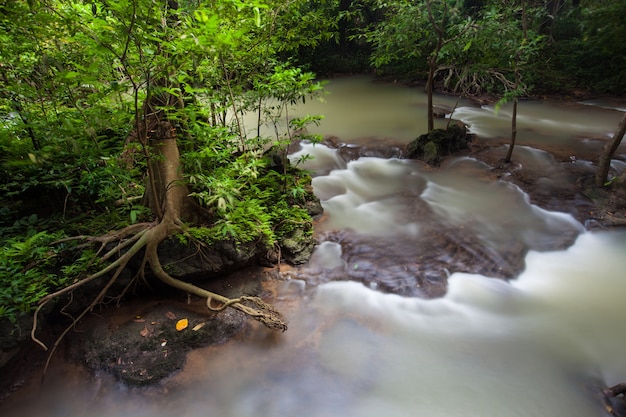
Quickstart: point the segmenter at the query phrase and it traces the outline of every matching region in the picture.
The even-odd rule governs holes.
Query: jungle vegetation
[[[0,228],[0,318],[17,323],[19,318],[89,282],[102,281],[98,294],[82,313],[99,303],[132,259],[140,258],[136,281],[149,275],[179,289],[207,299],[208,309],[236,307],[273,328],[286,329],[278,313],[255,299],[228,299],[172,277],[159,259],[158,245],[172,237],[201,248],[227,240],[243,245],[252,243],[263,251],[279,253],[284,240],[297,230],[312,235],[311,218],[304,205],[310,196],[309,175],[286,160],[288,147],[297,139],[320,140],[306,134],[306,125],[319,122],[321,116],[290,117],[289,106],[324,93],[318,76],[371,71],[384,78],[424,83],[431,94],[434,89],[465,95],[494,97],[499,104],[534,95],[557,93],[566,96],[591,93],[621,95],[626,89],[626,35],[626,0],[150,0],[17,0],[0,4]],[[513,119],[511,152],[514,144],[515,124]]]
[[[2,86],[0,94],[2,128],[0,132],[2,191],[2,251],[0,255],[0,317],[16,322],[18,317],[61,297],[90,282],[103,280],[92,303],[71,321],[75,323],[105,297],[131,260],[139,258],[139,268],[132,282],[144,281],[147,274],[181,290],[207,299],[208,309],[237,308],[273,328],[286,329],[280,315],[257,298],[229,299],[173,277],[159,259],[159,244],[172,237],[196,248],[199,253],[223,241],[233,242],[234,251],[256,248],[260,253],[279,253],[282,241],[299,230],[304,239],[311,239],[311,218],[304,206],[310,193],[310,175],[290,165],[286,158],[287,147],[297,139],[316,140],[305,133],[306,124],[318,122],[319,117],[290,118],[287,106],[321,93],[321,85],[312,74],[293,65],[288,57],[294,50],[332,36],[333,20],[326,18],[321,24],[305,2],[179,1],[126,0],[122,1],[28,1],[5,2],[0,6]]]

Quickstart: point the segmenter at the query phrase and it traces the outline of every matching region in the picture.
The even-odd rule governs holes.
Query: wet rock
[[[94,371],[104,371],[110,373],[128,385],[137,386],[153,384],[182,368],[185,363],[187,353],[194,348],[222,343],[241,329],[245,321],[243,313],[230,309],[208,316],[178,307],[162,305],[133,319],[112,330],[105,322],[90,330],[80,355],[88,368]],[[177,330],[177,322],[185,318],[189,323],[183,330]]]
[[[301,229],[295,229],[291,235],[282,239],[281,241],[282,255],[286,262],[292,265],[300,265],[305,263],[310,259],[316,245],[317,245],[317,241],[312,236]]]
[[[211,245],[199,245],[189,242],[185,244],[174,238],[169,238],[160,244],[158,250],[159,256],[164,267],[169,274],[176,278],[188,281],[194,281],[201,278],[205,279],[212,276],[227,274],[251,265],[260,254],[255,243],[242,243],[238,244],[232,241],[224,241],[216,242]]]
[[[516,277],[525,267],[525,257],[529,248],[525,243],[514,239],[504,241],[496,248],[478,238],[470,228],[455,228],[438,223],[433,218],[428,226],[423,228],[418,236],[398,234],[392,237],[365,235],[346,230],[327,232],[320,237],[321,241],[334,243],[340,246],[341,264],[333,263],[331,268],[325,268],[326,262],[319,263],[316,258],[308,265],[298,271],[298,277],[316,285],[335,280],[348,280],[359,281],[370,287],[385,292],[406,296],[415,296],[427,298],[441,297],[446,293],[449,274],[456,272],[474,273],[496,278],[509,279]]]
[[[0,369],[10,362],[20,351],[21,347],[30,339],[30,334],[29,332],[32,326],[32,319],[31,315],[21,314],[17,320],[16,324],[4,317],[0,319]]]
[[[563,249],[573,244],[580,233],[580,225],[567,219],[560,221],[554,218],[543,228],[534,229],[529,227],[521,234],[507,233],[506,224],[501,232],[486,237],[484,225],[480,222],[469,221],[461,225],[449,224],[420,199],[411,199],[413,215],[421,220],[419,234],[409,231],[395,233],[391,236],[374,236],[349,230],[331,230],[320,234],[321,248],[334,247],[333,257],[314,255],[310,263],[300,270],[297,277],[315,285],[335,280],[349,280],[358,281],[381,291],[406,296],[433,298],[443,296],[447,290],[448,276],[457,272],[477,274],[505,280],[517,277],[525,268],[526,256],[529,250],[544,251]]]
[[[392,145],[382,142],[384,143],[366,143],[362,145],[343,144],[338,147],[338,154],[343,160],[347,162],[356,160],[362,157],[374,157],[390,159],[391,158],[399,158],[403,156],[403,151],[401,147],[396,145]]]
[[[406,152],[401,142],[391,138],[371,137],[364,137],[360,138],[354,143],[345,143],[335,136],[330,136],[325,138],[323,143],[327,146],[331,148],[337,149],[338,156],[345,162],[353,161],[363,157],[374,157],[390,159],[391,158],[402,158]]]
[[[434,105],[433,108],[433,115],[435,118],[442,119],[446,118],[447,115],[451,114],[454,110],[450,107],[445,105]]]
[[[139,298],[127,301],[119,307],[112,307],[99,314],[86,317],[77,327],[77,331],[69,334],[70,357],[84,364],[92,371],[109,373],[128,385],[139,386],[157,383],[183,367],[186,361],[187,353],[193,349],[226,342],[244,327],[249,318],[239,311],[229,308],[219,312],[208,311],[205,299],[189,299],[185,296],[178,297],[170,293],[163,298],[158,296],[154,299]],[[266,277],[263,270],[252,266],[220,279],[213,280],[204,286],[208,290],[233,299],[243,295],[260,296],[264,293],[262,282]],[[186,326],[176,326],[182,318],[186,320]]]
[[[312,218],[316,218],[322,215],[324,211],[320,201],[317,197],[308,200],[303,204],[303,208],[307,211]]]
[[[268,253],[267,249],[255,242],[243,243],[238,244],[232,241],[222,241],[207,245],[198,245],[192,242],[184,243],[175,238],[169,238],[159,245],[158,252],[165,269],[171,276],[189,282],[200,282],[214,278],[228,275],[252,265],[259,264],[263,265],[274,264],[278,261],[277,254]],[[294,229],[288,236],[282,238],[279,243],[281,250],[282,260],[292,265],[298,265],[306,262],[310,257],[317,242],[303,224],[301,228]],[[323,211],[320,201],[316,198],[307,200],[305,207],[311,216],[319,216]]]
[[[457,124],[452,124],[446,129],[436,129],[426,134],[421,135],[407,146],[407,157],[413,159],[418,159],[432,166],[439,166],[445,156],[464,150],[468,149],[472,137],[464,126]]]
[[[626,398],[624,398],[624,390],[626,390],[626,384],[622,383],[608,388],[605,384],[606,382],[599,378],[590,378],[584,385],[585,390],[601,404],[606,412],[605,415],[616,417],[626,417]]]

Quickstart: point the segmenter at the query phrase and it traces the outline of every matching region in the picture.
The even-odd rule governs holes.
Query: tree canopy
[[[501,78],[518,48],[510,43],[522,36],[522,4],[526,10],[526,27],[528,38],[525,48],[533,47],[534,53],[526,58],[529,64],[521,73],[527,87],[533,87],[535,92],[570,92],[577,89],[587,92],[621,94],[626,88],[623,46],[612,41],[622,38],[626,27],[623,19],[626,3],[622,0],[599,1],[539,0],[421,0],[417,1],[395,0],[362,0],[353,2],[353,25],[351,31],[353,38],[365,39],[371,46],[370,64],[380,75],[397,78],[426,80],[428,71],[428,59],[435,48],[437,34],[428,19],[429,5],[435,19],[446,32],[448,39],[453,39],[460,26],[471,20],[471,30],[444,46],[440,52],[436,81],[439,88],[462,93],[462,86],[471,87],[472,94],[491,93],[501,94],[507,85]]]

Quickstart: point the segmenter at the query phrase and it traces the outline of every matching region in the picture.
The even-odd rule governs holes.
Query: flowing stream
[[[196,350],[189,355],[185,369],[155,388],[128,389],[104,375],[93,376],[70,364],[56,365],[43,387],[29,389],[0,405],[2,417],[48,416],[221,417],[364,417],[373,416],[484,417],[601,417],[607,415],[598,397],[597,387],[626,381],[626,333],[624,297],[626,293],[626,231],[588,232],[568,213],[547,211],[531,204],[524,192],[508,183],[487,179],[487,165],[471,158],[459,158],[438,171],[414,161],[365,157],[345,163],[336,150],[321,145],[304,145],[303,151],[316,156],[306,166],[318,173],[313,185],[327,212],[318,229],[323,241],[307,266],[285,272],[287,279],[279,283],[275,303],[289,317],[289,331],[276,335],[254,325],[226,345]],[[331,81],[325,103],[310,103],[296,112],[327,114],[317,132],[337,136],[345,143],[405,143],[424,130],[425,99],[421,91],[396,85],[372,84],[367,77],[352,77]],[[549,170],[555,163],[532,144],[549,141],[572,150],[572,154],[599,152],[600,138],[610,136],[621,116],[620,110],[587,103],[581,105],[530,101],[520,106],[519,158]],[[446,268],[446,257],[436,273],[450,274],[444,296],[434,299],[420,298],[420,282],[413,277],[433,272],[420,270],[420,237],[433,232],[433,221],[445,226],[446,233],[462,230],[494,254],[511,242],[525,245],[523,272],[511,281]],[[462,103],[454,115],[470,125],[472,131],[491,137],[506,136],[506,107],[496,115],[491,108]],[[566,232],[575,243],[563,250],[545,250],[545,242],[557,239]],[[436,97],[440,105],[454,106],[454,97]],[[324,238],[343,233],[350,235],[349,242]]]

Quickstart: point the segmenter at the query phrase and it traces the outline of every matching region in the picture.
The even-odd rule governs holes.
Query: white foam
[[[626,258],[621,255],[626,248],[626,234],[601,236],[585,234],[571,250],[552,253],[532,253],[528,258],[528,270],[512,284],[476,275],[453,274],[448,294],[442,299],[424,300],[377,293],[360,284],[348,282],[334,282],[321,286],[316,293],[315,305],[322,313],[340,321],[341,316],[352,317],[362,324],[361,331],[369,335],[378,334],[375,352],[370,352],[370,363],[359,365],[371,369],[374,381],[368,393],[344,415],[373,416],[386,410],[384,415],[477,416],[567,415],[576,416],[601,415],[600,407],[584,388],[584,378],[595,375],[604,377],[608,383],[617,383],[626,376],[626,366],[621,358],[626,336],[622,322],[624,313],[623,300],[626,284],[620,276],[626,267]],[[366,371],[350,369],[349,375],[361,375]],[[340,334],[327,333],[324,337],[342,338]],[[339,347],[343,344],[335,340],[329,343]],[[343,345],[350,350],[351,343],[347,339]]]

